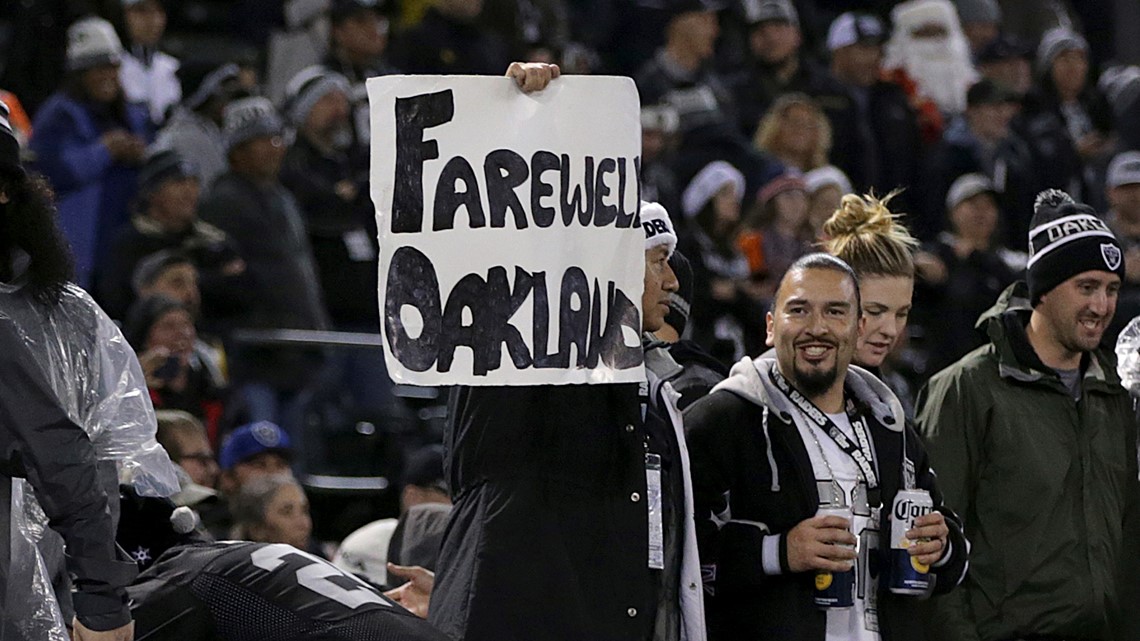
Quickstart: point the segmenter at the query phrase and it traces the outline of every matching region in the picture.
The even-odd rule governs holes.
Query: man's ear
[[[767,347],[775,347],[774,338],[774,320],[773,313],[770,311],[766,313],[766,338],[765,343]]]

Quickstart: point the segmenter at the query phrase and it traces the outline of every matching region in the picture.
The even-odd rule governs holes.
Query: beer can
[[[824,609],[833,609],[848,608],[854,606],[855,578],[855,570],[853,566],[849,571],[841,572],[817,571],[815,578],[814,604],[818,607]],[[827,507],[818,509],[817,516],[838,516],[845,519],[850,523],[852,515],[850,507]]]
[[[928,492],[924,490],[901,490],[895,496],[890,517],[890,548],[888,554],[889,590],[896,594],[921,596],[927,593],[931,585],[930,568],[920,562],[909,554],[909,548],[920,541],[906,538],[906,532],[913,528],[917,518],[933,511],[933,504]]]

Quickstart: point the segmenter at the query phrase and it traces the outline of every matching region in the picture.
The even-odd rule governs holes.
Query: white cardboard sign
[[[380,250],[379,300],[387,366],[394,381],[419,385],[510,385],[637,382],[644,379],[639,338],[644,267],[644,234],[638,219],[641,138],[638,95],[631,79],[611,77],[562,77],[541,92],[524,95],[508,77],[390,76],[367,80],[371,118],[371,195],[377,211]]]

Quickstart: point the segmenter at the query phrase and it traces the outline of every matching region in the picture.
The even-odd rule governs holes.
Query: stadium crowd
[[[1140,560],[1120,553],[1121,537],[1138,529],[1135,427],[1110,352],[1140,303],[1140,67],[1118,63],[1107,31],[1114,2],[722,0],[30,0],[0,6],[0,202],[6,206],[0,272],[0,315],[17,327],[15,343],[48,344],[73,330],[50,327],[45,341],[29,331],[60,304],[98,340],[46,363],[84,364],[107,343],[134,353],[113,393],[148,395],[161,444],[178,474],[173,503],[102,480],[123,547],[146,574],[132,589],[136,620],[157,630],[182,597],[170,576],[237,558],[210,540],[245,540],[255,561],[284,543],[303,552],[297,576],[318,566],[336,602],[403,603],[455,638],[700,639],[755,639],[963,639],[1134,639],[1115,608],[1140,590],[1115,574]],[[513,74],[526,90],[554,81],[550,66],[514,67],[512,61],[558,64],[561,74],[619,74],[633,77],[642,101],[641,196],[670,228],[668,251],[646,242],[647,286],[669,300],[669,316],[644,320],[646,359],[656,350],[685,374],[650,372],[679,394],[683,430],[652,383],[649,395],[544,389],[452,391],[446,434],[438,426],[442,406],[391,384],[380,351],[249,339],[284,329],[326,332],[324,341],[379,332],[377,227],[369,186],[368,77],[398,74]],[[930,612],[894,595],[852,610],[874,625],[811,618],[810,593],[795,576],[865,562],[832,552],[798,558],[792,532],[815,543],[850,543],[834,522],[813,520],[818,493],[779,473],[800,464],[877,513],[898,491],[923,489],[935,500],[915,555],[940,579]],[[664,558],[643,587],[626,580],[622,558],[646,553],[622,538],[629,500],[547,515],[547,500],[577,506],[629,471],[590,478],[589,459],[630,445],[605,431],[628,420],[633,447],[654,453],[665,495]],[[850,294],[862,334],[823,345],[851,351],[832,390],[812,394],[794,374],[791,297],[809,307],[819,291]],[[818,441],[800,448],[780,374],[845,430],[878,429],[875,464],[910,480],[870,479],[852,464],[850,487]],[[393,482],[392,498],[326,524],[309,478],[336,467],[379,471]],[[1004,449],[1023,416],[1077,427],[1058,437],[1084,456],[1064,483],[1019,482],[1017,472],[1045,470],[1062,455],[1045,446],[1021,463]],[[1054,291],[1090,272],[1107,302],[1090,313],[1094,338],[1055,339],[1065,358],[1042,352],[1039,322],[1065,312]],[[1031,538],[1041,556],[1082,561],[1034,568],[987,537],[1026,535],[991,514],[1042,526],[1009,503],[1014,500],[1082,525],[1074,538]],[[125,622],[106,601],[78,597],[55,606],[79,639],[122,639]],[[23,197],[54,216],[75,267],[9,219]],[[1016,379],[1048,378],[1062,400],[1013,391],[981,410],[979,397]],[[1101,254],[1069,246],[1038,235],[1064,218],[1098,239]],[[102,461],[122,459],[78,406],[59,401]],[[244,641],[240,612],[219,603],[210,633]],[[93,580],[69,564],[77,595],[106,598],[117,578]],[[341,443],[377,430],[392,440],[381,454]],[[403,635],[342,638],[438,638],[426,624],[398,619]],[[566,545],[566,559],[527,554],[527,539]],[[569,613],[538,612],[571,582]],[[796,447],[768,435],[769,412],[791,431]],[[992,381],[975,375],[995,351],[1003,359]],[[174,541],[193,544],[163,565],[154,561]],[[53,527],[63,509],[35,487]],[[520,431],[515,441],[482,438],[504,424]],[[574,460],[560,456],[577,437],[593,443]],[[824,407],[846,380],[855,401]],[[842,338],[850,318],[835,316],[825,330]],[[185,594],[224,593],[187,578]],[[260,630],[281,639],[309,623]],[[1106,523],[1091,524],[1072,515],[1095,508]],[[770,369],[740,370],[766,352]],[[591,488],[549,490],[551,481]],[[64,573],[45,551],[48,574]],[[46,387],[67,389],[48,370]],[[591,437],[569,431],[593,422]],[[600,614],[589,624],[573,608]]]

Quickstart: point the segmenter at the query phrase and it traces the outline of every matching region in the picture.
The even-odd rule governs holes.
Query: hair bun
[[[824,245],[829,253],[844,260],[860,275],[877,275],[914,277],[914,268],[911,253],[918,243],[886,205],[899,192],[893,191],[881,200],[872,195],[861,196],[850,194],[843,196],[837,211],[823,224]]]
[[[822,227],[827,238],[834,239],[865,234],[890,235],[896,224],[895,217],[886,205],[895,194],[893,192],[881,200],[871,196],[862,197],[854,194],[844,195],[838,208]]]

